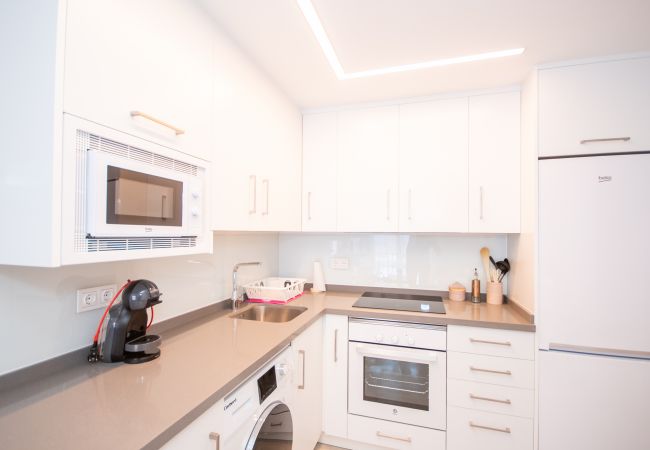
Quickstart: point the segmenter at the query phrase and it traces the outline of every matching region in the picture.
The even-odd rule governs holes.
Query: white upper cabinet
[[[367,232],[398,231],[399,172],[398,168],[399,124],[399,106],[390,106],[346,111],[338,113],[338,180],[337,211],[338,231]]]
[[[518,233],[520,228],[520,94],[518,91],[469,97],[469,231],[480,233]]]
[[[302,203],[302,231],[336,231],[337,201],[337,113],[322,113],[303,116],[303,180]]]
[[[173,0],[110,0],[68,0],[65,48],[64,111],[101,124],[207,160],[211,159],[212,143],[212,24],[201,10],[191,2],[181,2]]]
[[[573,155],[650,150],[650,58],[639,58],[577,65],[539,70],[539,156]]]
[[[468,98],[462,98],[400,105],[400,200],[399,231],[412,232],[463,232],[468,230]]]

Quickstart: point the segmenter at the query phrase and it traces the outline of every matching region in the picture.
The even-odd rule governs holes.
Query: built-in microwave
[[[64,265],[70,264],[204,253],[212,252],[212,234],[209,227],[208,162],[168,147],[92,122],[65,113],[62,154],[61,199],[61,260]]]
[[[195,174],[182,172],[166,167],[158,166],[98,150],[88,149],[87,154],[88,167],[87,176],[88,191],[87,232],[89,238],[105,237],[170,236],[197,236],[201,233],[203,225],[203,179]]]

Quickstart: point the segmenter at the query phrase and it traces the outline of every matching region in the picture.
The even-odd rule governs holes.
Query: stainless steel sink
[[[252,305],[229,316],[234,319],[240,319],[264,322],[273,322],[280,323],[287,322],[292,320],[308,309],[306,307],[279,305]]]

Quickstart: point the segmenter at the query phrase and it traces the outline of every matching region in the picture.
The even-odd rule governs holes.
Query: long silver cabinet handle
[[[478,400],[493,402],[497,403],[510,404],[512,403],[510,399],[503,399],[505,400],[485,397],[475,395],[475,394],[470,393],[469,396],[471,399]]]
[[[335,329],[334,332],[334,362],[336,363],[338,360],[337,350],[338,344],[337,346],[338,336],[338,329]]]
[[[509,370],[505,370],[505,371],[489,369],[479,368],[472,366],[469,367],[471,371],[483,372],[497,374],[508,375],[512,375],[512,372]]]
[[[265,184],[266,190],[266,200],[265,211],[261,213],[263,214],[261,215],[268,215],[269,213],[269,198],[270,184],[270,180],[268,179],[264,179],[263,182]]]
[[[256,212],[257,195],[256,190],[256,176],[254,175],[250,175],[249,180],[249,192],[252,196],[252,208],[249,209],[249,214],[255,214]],[[252,183],[252,189],[251,186],[251,181]]]
[[[512,346],[512,343],[509,341],[499,341],[485,340],[481,339],[469,338],[470,342],[473,343],[478,343],[491,344],[505,346]]]
[[[390,221],[390,198],[391,190],[389,189],[387,190],[386,199],[386,220],[389,221]]]
[[[597,142],[606,142],[617,141],[621,141],[625,142],[630,141],[631,137],[615,137],[613,138],[604,138],[588,139],[582,140],[581,139],[580,144],[585,144]]]
[[[210,431],[209,436],[210,439],[215,441],[215,450],[220,450],[220,434],[215,432],[211,432]]]
[[[470,420],[469,425],[470,427],[477,428],[494,431],[511,434],[511,429],[508,427],[504,428],[500,428],[476,424]]]
[[[302,362],[303,360],[302,367],[302,381],[300,385],[297,388],[301,390],[304,390],[305,386],[305,372],[306,358],[306,354],[305,350],[299,350],[297,354],[302,355]]]
[[[376,435],[377,437],[386,438],[396,440],[398,441],[411,443],[412,441],[413,440],[409,437],[401,437],[388,435],[383,433],[377,430]]]
[[[482,220],[484,219],[483,208],[483,188],[481,185],[480,190],[480,220]]]
[[[408,220],[412,220],[412,189],[409,189],[408,192]]]
[[[312,221],[311,212],[311,199],[312,193],[313,192],[309,191],[307,197],[307,210],[308,220]]]
[[[165,127],[170,129],[174,131],[175,135],[180,135],[185,133],[185,131],[166,122],[156,118],[150,115],[140,111],[135,110],[130,112],[131,117],[141,117],[157,124]]]

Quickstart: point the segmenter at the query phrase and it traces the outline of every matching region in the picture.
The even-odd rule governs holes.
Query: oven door
[[[446,353],[441,351],[425,350],[355,342],[349,342],[349,413],[397,422],[442,430],[446,430]]]
[[[191,181],[181,173],[121,158],[111,154],[93,151],[88,151],[87,204],[87,232],[93,237],[180,236],[195,235],[192,224],[194,218],[188,216],[188,205],[191,201],[189,189]]]

